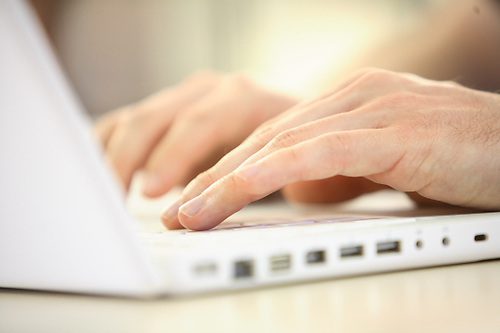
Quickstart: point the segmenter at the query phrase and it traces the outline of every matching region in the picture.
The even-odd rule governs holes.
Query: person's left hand
[[[241,74],[226,74],[211,72],[200,72],[189,77],[176,86],[170,87],[139,102],[111,113],[97,123],[95,131],[103,146],[109,161],[124,188],[128,189],[136,172],[142,169],[144,182],[143,194],[149,197],[157,197],[167,192],[177,185],[184,185],[200,172],[209,168],[222,156],[243,141],[257,126],[287,109],[296,103],[295,98],[263,88]]]
[[[193,180],[186,188],[180,200],[163,215],[164,224],[170,228],[180,226],[200,230],[212,228],[249,203],[295,182],[328,179],[339,175],[368,180],[406,192],[416,192],[426,198],[456,205],[490,209],[500,209],[500,96],[493,94],[471,90],[454,83],[429,81],[412,75],[370,69],[357,74],[333,92],[309,103],[300,104],[257,129],[249,138],[210,169]]]

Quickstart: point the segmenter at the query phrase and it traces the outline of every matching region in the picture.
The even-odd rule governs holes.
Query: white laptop
[[[500,257],[500,213],[493,213],[412,218],[335,216],[304,219],[294,218],[225,223],[215,230],[203,232],[163,231],[157,218],[157,228],[145,228],[146,224],[135,220],[127,213],[122,195],[91,134],[90,127],[63,76],[29,7],[20,0],[1,0],[0,6],[0,287],[141,297],[184,294],[222,290],[228,290],[352,275],[484,260]]]

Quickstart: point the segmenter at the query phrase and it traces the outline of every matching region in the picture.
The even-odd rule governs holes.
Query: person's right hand
[[[203,72],[190,77],[176,87],[162,91],[134,105],[128,106],[113,112],[101,119],[96,126],[95,131],[104,146],[106,154],[124,187],[128,188],[135,172],[142,169],[146,172],[143,191],[146,196],[155,197],[164,194],[175,185],[188,183],[194,176],[214,165],[219,158],[242,142],[260,124],[292,106],[296,102],[293,98],[265,90],[241,75],[223,75],[210,72]]]
[[[409,193],[417,193],[428,200],[438,201],[446,204],[488,210],[500,209],[500,158],[498,153],[500,146],[500,95],[465,88],[455,83],[427,80],[411,74],[391,72],[377,69],[367,69],[356,74],[335,90],[309,103],[300,104],[263,125],[242,144],[223,158],[213,167],[193,180],[184,190],[180,199],[167,210],[162,217],[164,224],[169,228],[185,227],[196,230],[210,229],[251,202],[282,188],[302,182],[301,188],[289,189],[287,194],[300,192],[301,198],[327,190],[327,195],[307,201],[322,201],[331,195],[333,201],[338,201],[340,193],[361,178],[372,182],[350,189],[349,195],[354,196],[375,190],[383,186]],[[353,177],[351,181],[346,182],[337,176]]]

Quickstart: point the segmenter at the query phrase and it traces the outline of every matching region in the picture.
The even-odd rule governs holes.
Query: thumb
[[[363,194],[369,193],[388,188],[387,186],[375,183],[363,177],[354,177],[336,176],[331,178],[319,180],[300,182],[288,185],[281,191],[286,199],[292,202],[317,204],[338,203],[353,199]]]

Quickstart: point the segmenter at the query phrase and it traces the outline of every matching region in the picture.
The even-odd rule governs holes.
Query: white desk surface
[[[169,332],[345,332],[500,332],[500,260],[477,263],[347,278],[302,284],[176,299],[138,300],[24,291],[0,290],[0,332]],[[398,206],[407,205],[400,196]],[[368,209],[379,207],[374,200],[374,205]]]

